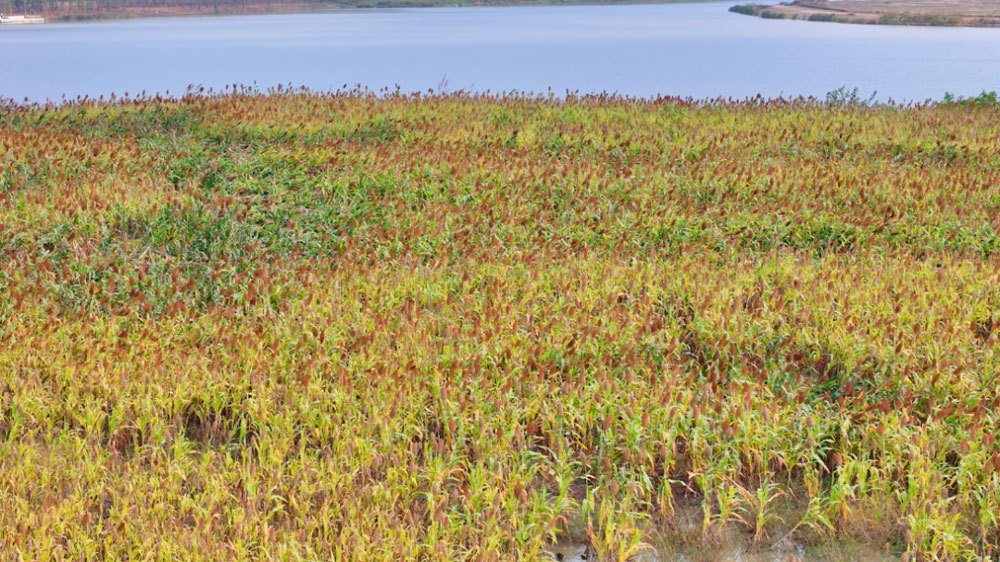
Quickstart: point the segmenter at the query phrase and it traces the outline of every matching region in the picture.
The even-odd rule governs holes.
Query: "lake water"
[[[433,89],[491,91],[615,92],[637,96],[667,95],[717,97],[824,95],[839,86],[857,87],[866,97],[876,90],[880,99],[919,100],[941,97],[946,91],[965,96],[1000,88],[1000,29],[888,27],[758,19],[727,12],[736,1],[717,3],[599,6],[552,6],[338,11],[328,13],[173,18],[0,27],[0,98],[39,100],[139,91],[183,93],[189,83],[219,89],[229,84],[256,84],[261,89],[281,83],[326,90],[360,84],[376,89],[398,85],[405,91]]]

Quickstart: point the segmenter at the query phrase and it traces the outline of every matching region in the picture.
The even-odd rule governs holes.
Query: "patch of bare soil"
[[[837,537],[824,537],[804,529],[794,533],[784,522],[800,520],[806,507],[802,499],[784,498],[774,506],[777,523],[759,542],[741,525],[713,523],[707,530],[703,523],[704,513],[699,502],[692,498],[680,498],[674,506],[674,514],[670,521],[652,520],[645,548],[624,562],[889,562],[900,559],[901,552],[891,545],[896,528],[879,516],[872,506],[856,505],[862,525],[856,527],[845,525]],[[582,530],[582,522],[576,521],[576,528],[567,530],[558,541],[547,549],[548,559],[558,562],[598,562],[601,558]]]

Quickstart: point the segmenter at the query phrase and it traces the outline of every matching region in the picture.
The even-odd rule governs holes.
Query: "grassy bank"
[[[56,108],[6,106],[0,114],[0,550],[18,559],[313,559],[536,560],[563,537],[586,541],[604,560],[625,559],[652,545],[673,548],[679,538],[710,550],[731,536],[763,550],[790,540],[816,558],[843,544],[861,544],[882,555],[968,559],[991,556],[1000,542],[1000,448],[997,444],[1000,307],[1000,121],[996,104],[947,104],[910,108],[808,102],[692,103],[680,100],[490,98],[245,92],[233,95],[103,103],[79,102]]]
[[[795,0],[787,3],[773,4],[745,4],[733,6],[731,12],[771,19],[783,19],[843,23],[891,25],[965,27],[1000,27],[1000,6],[989,0],[975,0],[967,1],[945,0]]]

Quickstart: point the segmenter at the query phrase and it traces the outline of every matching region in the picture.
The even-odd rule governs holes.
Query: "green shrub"
[[[729,8],[730,12],[746,15],[757,15],[757,10],[755,6],[748,4],[743,5],[735,5]]]
[[[1000,107],[1000,95],[995,91],[988,92],[984,90],[979,95],[969,98],[957,96],[947,91],[942,98],[942,102],[946,104],[955,104],[965,107],[976,107],[995,108]]]

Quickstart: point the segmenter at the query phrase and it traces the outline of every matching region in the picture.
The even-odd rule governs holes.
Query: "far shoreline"
[[[44,23],[35,25],[70,23],[104,22],[141,19],[184,17],[232,16],[329,13],[380,10],[428,8],[448,8],[542,6],[585,6],[644,5],[702,3],[718,2],[719,0],[520,0],[479,1],[475,0],[441,1],[435,0],[349,0],[345,1],[309,1],[242,3],[230,2],[207,5],[174,6],[162,5],[128,6],[112,10],[103,10],[84,12],[56,11],[44,11],[34,12],[29,15],[45,17]]]
[[[965,27],[990,28],[1000,27],[1000,5],[986,0],[972,0],[968,2],[958,2],[951,0],[795,0],[791,2],[776,4],[744,4],[732,6],[730,12],[767,19],[781,19],[805,21],[894,26]]]

